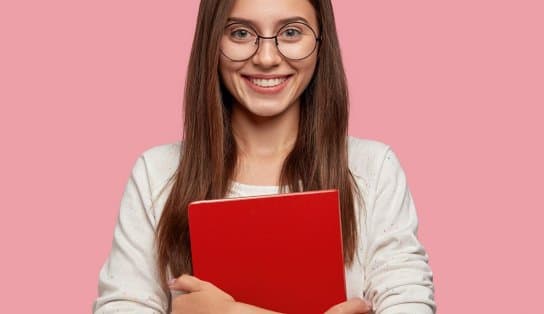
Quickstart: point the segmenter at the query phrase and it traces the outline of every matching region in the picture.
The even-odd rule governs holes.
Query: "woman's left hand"
[[[196,277],[188,275],[183,275],[168,283],[171,290],[179,290],[187,293],[176,297],[172,301],[172,314],[181,313],[231,313],[236,304],[235,300],[229,295],[209,282],[201,280]]]

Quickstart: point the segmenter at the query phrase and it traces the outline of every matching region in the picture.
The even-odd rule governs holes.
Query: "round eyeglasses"
[[[284,25],[275,36],[268,37],[259,35],[251,26],[243,23],[235,22],[226,26],[222,37],[220,47],[222,54],[230,60],[235,62],[246,61],[255,55],[259,48],[260,39],[274,39],[278,51],[286,58],[292,60],[301,60],[307,58],[315,51],[320,39],[312,28],[308,24],[301,22],[295,22]]]

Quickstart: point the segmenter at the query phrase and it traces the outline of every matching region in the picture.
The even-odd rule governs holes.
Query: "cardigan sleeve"
[[[151,210],[151,192],[145,160],[142,154],[138,159],[133,168],[123,195],[110,253],[99,273],[98,296],[93,305],[94,314],[117,313],[165,313],[168,305],[168,298],[161,288],[155,261],[154,233],[156,222]]]
[[[387,145],[376,182],[375,199],[367,214],[367,228],[368,248],[365,257],[365,298],[372,300],[376,314],[399,314],[404,313],[431,314],[436,312],[434,297],[433,275],[428,264],[428,256],[424,248],[417,238],[418,220],[415,207],[407,183],[405,174],[395,153]]]

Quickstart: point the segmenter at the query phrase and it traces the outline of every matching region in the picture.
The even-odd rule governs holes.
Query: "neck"
[[[290,106],[284,113],[271,117],[263,117],[257,116],[238,106],[234,106],[232,114],[232,128],[234,137],[239,151],[240,157],[245,158],[284,158],[292,149],[296,141],[298,132],[299,116],[300,109],[298,104]]]

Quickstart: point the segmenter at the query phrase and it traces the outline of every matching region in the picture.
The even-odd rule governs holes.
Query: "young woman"
[[[202,0],[190,59],[185,92],[184,140],[179,143],[158,146],[148,150],[137,160],[123,196],[111,252],[100,273],[98,298],[94,304],[94,313],[123,312],[128,313],[268,313],[267,309],[239,303],[218,287],[190,275],[192,268],[188,233],[187,206],[190,201],[332,188],[340,190],[344,254],[348,301],[331,307],[330,313],[434,313],[432,277],[425,250],[416,238],[417,216],[402,167],[390,147],[377,141],[347,137],[348,95],[332,7],[330,0]],[[301,284],[294,280],[284,284]]]

